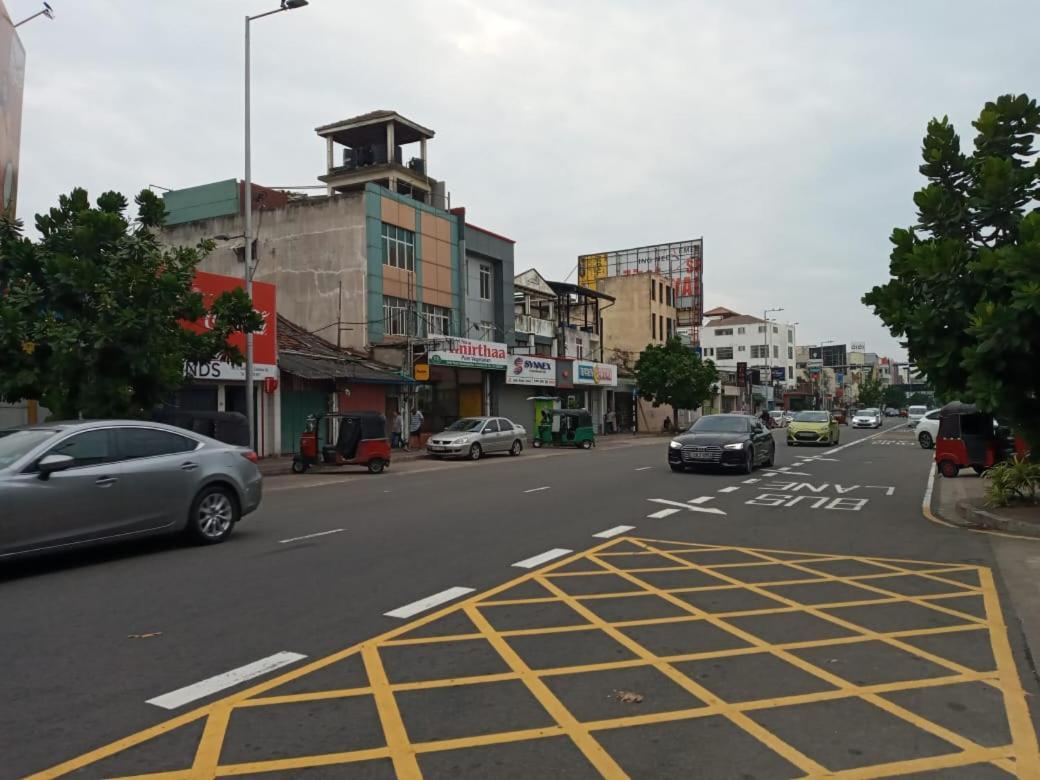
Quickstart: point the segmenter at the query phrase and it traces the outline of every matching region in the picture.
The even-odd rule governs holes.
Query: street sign
[[[747,381],[747,362],[737,362],[737,384],[742,387],[746,385]]]
[[[413,373],[414,379],[417,381],[428,381],[430,377],[430,366],[426,363],[419,363],[414,366]]]

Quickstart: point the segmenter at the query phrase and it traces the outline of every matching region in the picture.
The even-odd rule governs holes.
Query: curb
[[[929,476],[921,507],[923,516],[933,523],[953,528],[962,528],[972,532],[1033,541],[1040,540],[1040,527],[996,515],[977,508],[964,500],[958,501],[956,506],[957,512],[955,517],[951,518],[940,513],[932,508],[935,477],[936,473],[933,465],[929,463]]]

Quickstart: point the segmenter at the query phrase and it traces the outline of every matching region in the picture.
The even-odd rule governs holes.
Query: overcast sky
[[[783,305],[782,319],[799,322],[798,342],[866,340],[868,350],[903,357],[903,351],[859,300],[864,291],[887,277],[890,229],[912,223],[920,141],[930,116],[949,114],[967,143],[973,136],[970,124],[985,101],[1005,92],[1040,92],[1039,4],[1034,1],[751,2],[408,0],[312,0],[309,7],[260,20],[253,25],[253,180],[273,186],[318,184],[326,150],[314,127],[377,108],[394,109],[438,133],[429,146],[430,174],[447,181],[453,206],[464,205],[472,222],[515,239],[517,271],[533,266],[552,279],[568,276],[581,253],[704,237],[706,308],[722,305],[748,314]],[[243,16],[276,7],[278,0],[51,0],[58,18],[36,20],[18,30],[28,53],[18,214],[27,222],[74,186],[132,193],[149,184],[177,188],[242,175]],[[5,0],[16,21],[38,9],[38,0]]]

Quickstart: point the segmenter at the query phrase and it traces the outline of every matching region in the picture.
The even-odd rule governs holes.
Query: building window
[[[447,308],[435,306],[428,304],[423,304],[422,309],[422,316],[424,323],[427,337],[438,336],[446,336],[450,335],[451,316],[451,310]]]
[[[662,315],[658,315],[658,322],[659,326],[658,330],[660,335],[661,340],[665,340],[665,334],[664,319]],[[662,289],[662,296],[663,294],[663,287]]]
[[[579,341],[576,344],[576,355],[579,360],[584,359],[584,346],[583,342]]]
[[[745,345],[738,345],[737,350],[739,352],[744,352],[745,350]]]
[[[716,336],[733,336],[733,328],[716,328],[714,332]]]
[[[733,347],[717,347],[717,356],[719,360],[732,360],[734,355],[733,354]]]
[[[789,360],[793,360],[793,347],[789,346],[787,351],[788,353],[788,358]]]
[[[773,345],[772,349],[773,353],[773,358],[776,359],[779,357],[779,348],[777,345]]]
[[[773,335],[774,334],[778,334],[778,327],[774,325],[772,328]]]
[[[382,248],[383,264],[411,271],[415,270],[415,233],[386,223],[382,223]]]
[[[489,341],[494,341],[495,323],[488,321],[482,321],[478,326],[478,331],[480,340]]]
[[[663,282],[658,282],[659,290],[659,300],[663,303],[665,299],[664,292],[664,287]]]
[[[491,300],[492,274],[492,270],[490,264],[481,263],[479,266],[479,288],[481,300]]]
[[[670,317],[666,319],[666,330],[667,336],[670,340],[673,334],[673,322]]]
[[[650,315],[652,330],[652,340],[657,340],[657,330],[656,328],[657,322],[655,313]]]
[[[789,343],[793,344],[793,332],[792,330],[788,330],[787,334],[788,340]]]
[[[403,336],[408,334],[408,323],[409,309],[413,305],[410,301],[390,296],[383,296],[383,303],[384,335],[391,336]]]
[[[738,327],[737,330],[737,335],[741,335],[745,334],[745,328],[743,327]]]
[[[750,355],[752,359],[765,359],[768,354],[766,345],[751,345],[751,350]]]
[[[669,285],[666,289],[666,302],[668,306],[673,306],[673,288]]]
[[[760,333],[764,333],[766,332],[765,325],[759,325],[757,328],[757,332]]]
[[[655,281],[651,277],[650,284],[651,300],[656,302],[656,285]]]
[[[793,379],[793,370],[791,366],[788,366],[787,371],[787,379],[789,380]]]

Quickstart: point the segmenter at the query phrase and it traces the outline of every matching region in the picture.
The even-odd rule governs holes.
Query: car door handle
[[[198,468],[198,464],[191,462],[186,462],[180,465],[181,470],[188,471],[192,471]]]
[[[112,485],[117,481],[117,477],[107,476],[101,476],[96,480],[95,485],[102,487],[107,487]]]

